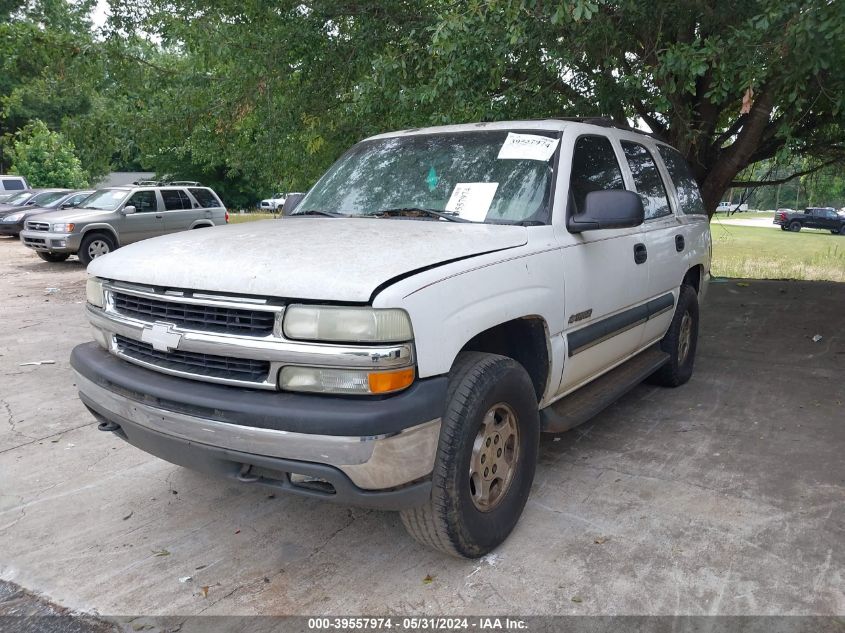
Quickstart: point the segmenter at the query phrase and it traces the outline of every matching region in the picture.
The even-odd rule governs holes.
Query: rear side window
[[[697,184],[684,157],[675,149],[663,145],[658,145],[658,149],[671,176],[677,192],[680,209],[684,214],[706,214]]]
[[[126,202],[125,206],[135,206],[136,212],[140,213],[147,212],[154,212],[158,210],[158,205],[155,193],[154,191],[138,191],[133,194]]]
[[[637,143],[623,141],[621,145],[628,164],[631,170],[637,191],[643,201],[646,220],[672,215],[666,190],[656,164],[646,147]]]
[[[186,193],[184,191],[177,189],[162,189],[161,192],[164,204],[166,210],[174,210],[191,209],[192,207],[190,200]]]
[[[222,205],[215,195],[211,190],[204,188],[189,188],[189,192],[193,195],[202,208],[222,207]]]
[[[8,191],[16,191],[23,190],[25,187],[23,179],[3,179],[0,182],[1,187],[0,189],[4,189]]]
[[[570,183],[570,190],[575,207],[575,214],[579,213],[583,210],[587,194],[593,191],[613,189],[624,189],[624,183],[621,170],[617,161],[615,153],[608,138],[600,136],[581,136],[576,142],[574,150]]]

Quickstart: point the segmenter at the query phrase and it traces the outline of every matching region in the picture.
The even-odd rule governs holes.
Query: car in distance
[[[62,262],[75,253],[85,266],[95,258],[109,253],[122,246],[152,237],[180,231],[221,225],[228,223],[228,213],[219,198],[210,188],[165,186],[161,187],[125,186],[97,190],[76,208],[42,214],[26,221],[25,230],[20,233],[23,244],[36,251],[39,257],[48,262]]]
[[[86,310],[96,341],[75,347],[71,358],[81,399],[107,431],[163,459],[245,483],[338,502],[399,511],[409,533],[420,542],[453,555],[478,558],[502,542],[518,522],[533,482],[540,432],[561,433],[585,421],[644,379],[669,387],[682,386],[693,374],[700,304],[709,280],[711,243],[708,219],[693,176],[680,152],[646,134],[599,120],[549,120],[487,123],[409,130],[370,137],[347,152],[281,220],[238,224],[212,231],[189,232],[131,245],[89,265]]]
[[[259,201],[259,210],[266,212],[276,213],[280,211],[284,205],[287,195],[286,193],[280,193],[282,192],[273,194],[270,198]]]
[[[845,216],[839,213],[832,207],[810,207],[805,209],[803,213],[794,213],[780,209],[775,213],[773,224],[780,226],[781,230],[797,232],[804,228],[828,230],[833,234],[845,235]]]
[[[0,211],[0,235],[17,237],[24,228],[26,220],[37,215],[56,210],[76,207],[95,191],[93,190],[79,190],[62,192],[58,191],[41,194],[35,197],[33,204],[6,211]]]
[[[734,203],[727,201],[721,201],[717,207],[715,212],[747,212],[749,207],[747,203]]]

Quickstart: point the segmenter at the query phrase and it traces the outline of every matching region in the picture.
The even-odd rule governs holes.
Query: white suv
[[[518,520],[533,482],[540,432],[561,433],[587,420],[643,379],[675,388],[692,376],[699,322],[699,305],[710,276],[710,231],[696,184],[679,152],[648,135],[598,122],[549,120],[473,124],[395,132],[370,138],[353,147],[313,187],[290,216],[284,218],[169,236],[130,246],[90,264],[87,313],[97,341],[75,347],[71,358],[81,399],[101,422],[100,427],[163,459],[248,483],[344,503],[399,511],[408,530],[419,541],[456,556],[479,557],[504,541]]]

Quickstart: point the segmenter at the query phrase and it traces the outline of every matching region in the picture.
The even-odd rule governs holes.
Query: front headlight
[[[376,371],[353,369],[319,368],[311,367],[287,366],[281,369],[279,377],[279,386],[282,390],[289,391],[357,395],[387,394],[396,392],[406,388],[414,382],[416,368],[408,367],[396,370]]]
[[[285,336],[291,339],[355,343],[371,342],[386,343],[410,341],[413,337],[410,318],[403,309],[379,309],[361,307],[292,305],[285,310],[283,328]]]
[[[63,233],[72,233],[76,225],[72,223],[54,223],[51,227],[52,232]]]
[[[19,212],[8,215],[3,218],[3,221],[8,222],[18,222],[24,217],[25,213],[23,212]]]
[[[89,277],[86,283],[86,297],[88,302],[92,305],[100,308],[104,307],[104,298],[103,285],[101,280],[95,277]]]

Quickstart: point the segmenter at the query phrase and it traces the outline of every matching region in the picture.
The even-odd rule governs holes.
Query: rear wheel
[[[38,251],[37,254],[41,259],[47,262],[53,263],[57,263],[65,261],[69,258],[69,254],[65,253],[57,253]]]
[[[114,239],[110,236],[103,233],[95,233],[86,235],[82,240],[78,254],[79,260],[86,266],[94,259],[107,254],[115,250],[116,246]]]
[[[793,232],[798,232],[802,229],[800,222],[796,221],[794,221],[789,224],[789,230]]]
[[[648,379],[651,383],[669,387],[677,387],[687,382],[692,376],[697,345],[699,319],[698,298],[695,289],[687,285],[682,285],[680,289],[678,303],[673,319],[667,332],[660,344],[661,349],[670,355],[669,361]]]
[[[838,232],[840,233],[838,234],[845,236],[845,224],[843,224],[840,228]]]
[[[477,352],[465,352],[459,356],[451,372],[447,400],[433,474],[431,495],[426,505],[401,512],[401,519],[410,535],[419,542],[454,556],[476,558],[488,553],[506,539],[517,523],[528,497],[536,466],[539,437],[539,421],[536,395],[530,378],[522,365],[507,357]]]

